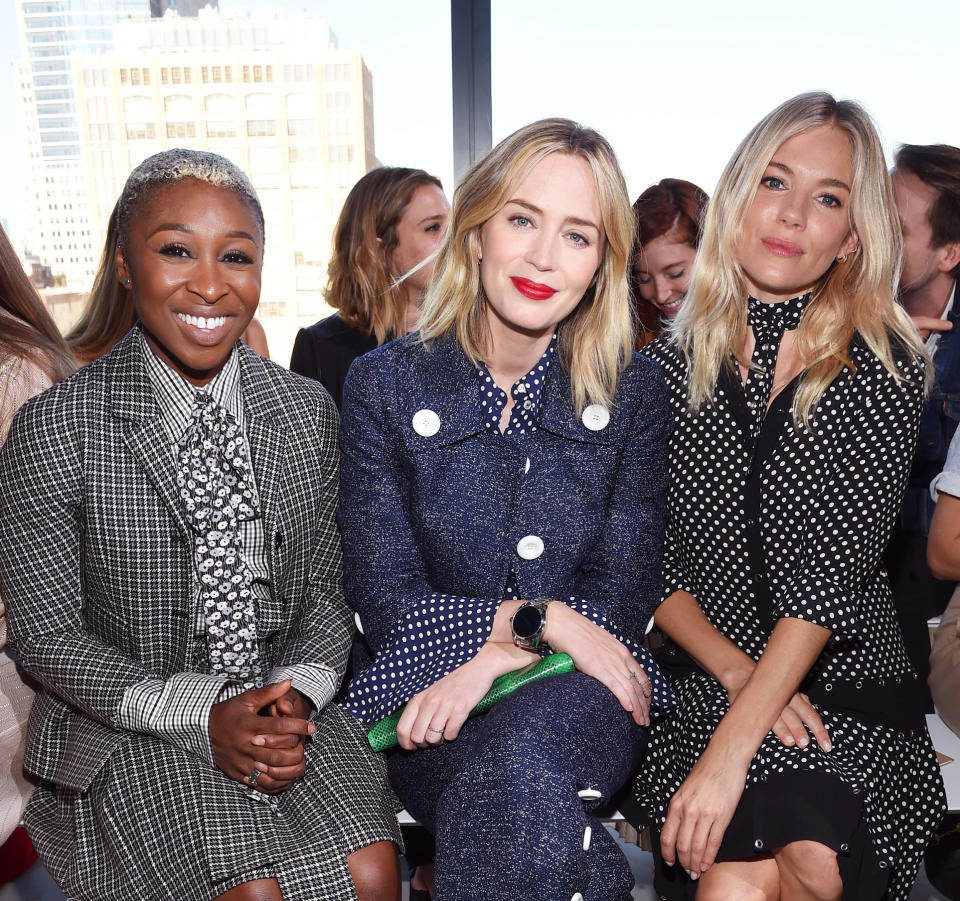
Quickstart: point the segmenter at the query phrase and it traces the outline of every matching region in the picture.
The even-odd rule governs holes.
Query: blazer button
[[[439,416],[433,411],[429,409],[421,409],[415,413],[412,419],[412,426],[417,434],[424,437],[430,437],[434,435],[439,431],[441,423]]]
[[[582,423],[588,429],[592,431],[599,431],[603,429],[608,425],[610,418],[609,410],[600,404],[591,404],[584,409],[581,416]]]
[[[517,553],[522,559],[529,560],[537,559],[544,552],[544,544],[541,538],[536,535],[528,535],[520,539],[516,547]]]

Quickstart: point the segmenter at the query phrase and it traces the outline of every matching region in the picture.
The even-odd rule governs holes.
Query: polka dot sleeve
[[[802,619],[829,628],[838,638],[857,633],[864,583],[875,572],[902,500],[919,426],[924,386],[923,367],[920,361],[898,362],[903,379],[899,381],[873,361],[859,368],[863,376],[853,378],[841,410],[824,408],[814,417],[814,427],[829,422],[836,428],[839,440],[832,467],[819,496],[810,499],[802,559],[806,565],[795,577],[785,582],[777,600],[776,616]],[[832,407],[841,402],[840,398],[833,398]]]

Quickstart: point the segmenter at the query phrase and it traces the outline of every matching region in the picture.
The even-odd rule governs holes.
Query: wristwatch
[[[531,650],[535,650],[539,647],[546,624],[546,609],[551,599],[539,598],[524,603],[517,609],[511,618],[511,624],[514,644],[519,647]]]

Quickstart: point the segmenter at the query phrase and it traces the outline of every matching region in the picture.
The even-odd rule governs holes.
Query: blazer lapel
[[[191,531],[184,516],[176,484],[175,464],[169,445],[169,439],[160,419],[159,410],[137,340],[137,329],[126,336],[117,346],[114,352],[115,373],[110,373],[110,387],[121,386],[112,392],[113,414],[123,420],[123,437],[128,448],[165,504],[184,540],[192,541]]]
[[[269,559],[271,578],[275,580],[280,569],[278,556],[281,539],[279,528],[279,510],[288,458],[288,441],[282,426],[282,407],[276,389],[270,379],[262,360],[245,346],[239,348],[242,387],[250,452],[263,522],[264,539]],[[279,602],[267,610],[260,609],[260,630],[265,633],[278,627],[282,611]],[[270,592],[271,601],[276,601],[279,593],[274,584],[274,591]]]

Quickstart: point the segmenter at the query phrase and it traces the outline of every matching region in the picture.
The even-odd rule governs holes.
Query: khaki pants
[[[946,724],[960,736],[960,584],[954,592],[944,613],[939,626],[934,633],[933,646],[930,658],[931,673],[928,682],[937,711]]]

